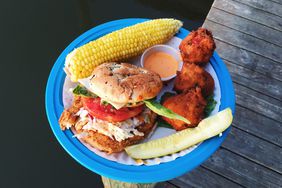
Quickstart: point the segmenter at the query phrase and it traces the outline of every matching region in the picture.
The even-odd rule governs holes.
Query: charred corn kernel
[[[65,65],[65,70],[70,77],[72,81],[76,82],[79,79],[84,78],[90,76],[95,67],[105,62],[118,61],[122,61],[137,55],[141,54],[145,49],[157,44],[161,44],[167,42],[179,30],[182,25],[181,21],[174,19],[155,19],[124,28],[106,35],[96,40],[90,42],[74,50],[67,55]]]

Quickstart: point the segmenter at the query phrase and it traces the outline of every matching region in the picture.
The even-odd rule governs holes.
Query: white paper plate
[[[84,144],[87,148],[96,154],[106,159],[117,162],[122,164],[131,165],[157,165],[161,163],[172,161],[179,157],[183,156],[187,154],[196,148],[200,143],[196,145],[184,150],[177,153],[161,157],[151,159],[143,160],[139,160],[137,161],[128,156],[125,152],[116,153],[112,154],[108,154],[100,151],[92,147],[88,144],[81,140],[79,141]],[[216,114],[219,110],[221,94],[220,89],[219,81],[215,72],[212,66],[209,63],[205,68],[211,75],[213,77],[215,85],[214,98],[217,102],[215,109],[211,112],[211,116],[212,115]],[[63,102],[65,109],[71,106],[73,98],[73,93],[72,95],[71,89],[77,85],[69,80],[71,79],[66,77],[63,88]],[[155,131],[153,131],[151,135],[142,142],[145,142],[170,135],[176,132],[174,129],[165,128],[163,127],[156,127]],[[181,41],[181,39],[177,37],[173,37],[170,41],[165,44],[169,45],[179,51],[178,47]],[[162,96],[164,92],[171,91],[174,84],[172,79],[166,86],[164,86],[162,90],[158,96],[158,100]],[[129,62],[140,67],[140,56]],[[76,134],[75,130],[73,128],[72,131]],[[77,139],[76,137],[72,139]]]

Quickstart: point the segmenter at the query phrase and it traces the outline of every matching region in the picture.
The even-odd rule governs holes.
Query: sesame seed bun
[[[147,99],[154,98],[160,91],[163,85],[160,76],[156,73],[136,66],[131,64],[123,63],[105,63],[95,68],[91,77],[90,78],[90,86],[92,91],[97,95],[103,99],[110,102],[122,104],[140,102]]]

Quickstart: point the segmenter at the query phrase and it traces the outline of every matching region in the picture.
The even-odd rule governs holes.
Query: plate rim
[[[205,141],[190,153],[173,161],[151,166],[135,166],[122,164],[102,158],[89,150],[76,139],[73,139],[70,131],[61,131],[58,122],[59,116],[63,110],[62,101],[59,97],[59,93],[62,93],[62,87],[64,82],[65,74],[62,68],[64,64],[64,60],[67,54],[75,48],[89,41],[102,36],[104,34],[115,30],[114,28],[120,28],[149,20],[144,18],[130,18],[128,19],[123,19],[107,22],[92,28],[81,35],[68,45],[60,55],[53,66],[48,79],[46,87],[45,100],[45,105],[47,117],[51,128],[57,139],[66,151],[77,161],[85,167],[94,172],[106,177],[122,181],[144,183],[156,182],[169,180],[188,172],[202,163],[216,151],[226,137],[231,128],[231,126],[225,131],[223,133],[221,137],[214,137]],[[235,111],[235,95],[231,78],[225,65],[216,52],[215,51],[210,61],[210,62],[217,75],[221,90],[221,95],[219,111],[229,106],[232,110],[233,115]],[[176,36],[183,39],[189,32],[187,29],[181,28],[179,33]],[[227,93],[223,96],[223,91]],[[59,90],[61,92],[55,92]]]

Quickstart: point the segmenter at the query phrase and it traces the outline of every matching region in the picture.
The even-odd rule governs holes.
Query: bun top
[[[97,95],[111,104],[116,103],[122,105],[129,103],[134,103],[138,102],[155,97],[159,93],[162,88],[162,82],[160,76],[156,73],[136,66],[131,64],[123,63],[105,63],[95,68],[91,77],[90,78],[90,86],[92,91]]]

